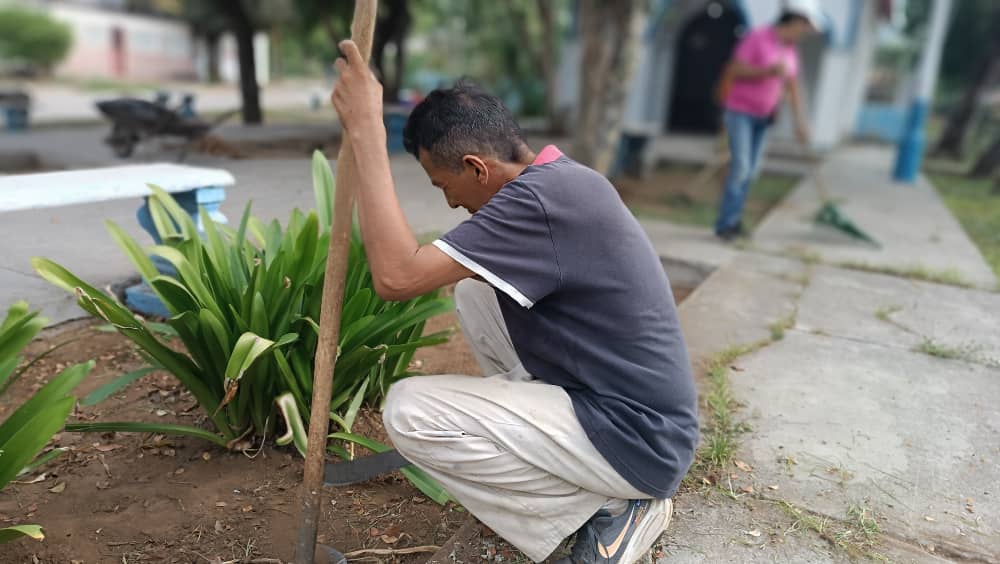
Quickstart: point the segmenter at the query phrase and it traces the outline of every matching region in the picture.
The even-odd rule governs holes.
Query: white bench
[[[148,197],[151,193],[147,184],[155,184],[171,194],[182,208],[189,213],[201,232],[202,225],[198,211],[202,207],[215,222],[225,223],[226,219],[219,209],[225,198],[225,188],[236,184],[233,176],[226,170],[165,163],[156,163],[67,171],[0,176],[0,213],[140,197],[142,201],[137,212],[138,221],[158,245],[161,241],[149,212]],[[165,315],[166,311],[148,288],[136,286],[126,290],[127,302],[135,309],[148,314]],[[152,257],[159,271],[172,274],[173,267],[158,257]]]

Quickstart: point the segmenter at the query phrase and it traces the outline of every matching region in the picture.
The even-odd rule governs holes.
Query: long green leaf
[[[39,413],[54,409],[49,407],[69,396],[72,391],[86,376],[94,366],[94,361],[72,366],[62,371],[24,403],[0,425],[0,449],[18,433]],[[34,457],[35,453],[31,453],[29,460]],[[65,420],[65,415],[59,423]],[[69,405],[73,405],[75,398]],[[46,443],[49,437],[45,437]]]
[[[227,439],[204,429],[183,425],[134,422],[94,422],[92,423],[71,423],[66,425],[66,430],[72,432],[122,432],[153,433],[188,436],[202,439],[223,447],[228,447]]]
[[[12,541],[22,537],[28,537],[39,541],[45,539],[44,534],[41,526],[37,525],[17,525],[0,529],[0,544]]]
[[[148,281],[159,275],[159,273],[147,254],[136,241],[116,224],[109,220],[105,222],[106,228],[119,246],[125,253],[140,273],[144,279]]]
[[[312,174],[316,209],[320,222],[321,230],[328,231],[332,223],[334,180],[329,161],[321,151],[315,150],[312,156]]]
[[[150,373],[158,369],[155,367],[145,367],[140,369],[129,372],[118,377],[103,386],[100,387],[81,399],[80,406],[92,406],[104,400],[123,389],[133,382]]]
[[[71,396],[52,399],[29,410],[18,424],[11,427],[12,433],[0,440],[0,451],[4,452],[0,459],[0,489],[17,475],[42,449],[56,432],[61,429],[76,400]]]
[[[302,456],[306,455],[308,439],[308,435],[300,412],[293,396],[289,393],[284,393],[275,400],[285,422],[286,429],[286,433],[276,439],[277,445],[286,445],[290,443],[294,443],[295,447]]]

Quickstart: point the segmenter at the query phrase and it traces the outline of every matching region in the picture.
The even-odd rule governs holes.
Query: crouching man
[[[452,208],[464,207],[472,216],[430,245],[420,246],[409,228],[394,191],[382,118],[382,90],[351,41],[340,44],[345,57],[336,62],[340,77],[332,98],[353,148],[359,174],[358,217],[377,292],[387,300],[405,300],[456,282],[455,304],[463,331],[486,377],[446,375],[409,378],[393,386],[386,401],[384,419],[390,438],[402,455],[436,479],[477,518],[537,562],[543,560],[567,537],[577,534],[570,561],[630,564],[646,553],[671,521],[671,498],[692,461],[698,435],[695,388],[669,282],[649,240],[607,179],[549,146],[534,154],[512,116],[497,98],[468,83],[432,92],[413,110],[404,131],[404,143]]]

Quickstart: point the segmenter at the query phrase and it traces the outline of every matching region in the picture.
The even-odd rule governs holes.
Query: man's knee
[[[407,378],[394,383],[388,391],[383,408],[383,423],[388,434],[395,444],[399,442],[398,438],[403,438],[405,434],[413,429],[413,415],[415,411],[414,403],[416,399],[413,386],[411,382],[412,378]]]
[[[482,282],[468,278],[458,281],[455,287],[454,296],[456,310],[460,312],[472,308],[480,307],[484,299],[488,297],[487,292],[492,292],[492,287]]]

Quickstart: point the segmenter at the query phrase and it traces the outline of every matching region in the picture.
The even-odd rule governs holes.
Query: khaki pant
[[[458,284],[455,292],[456,308],[463,331],[486,377],[444,375],[408,378],[392,386],[385,404],[384,421],[393,444],[406,458],[439,481],[453,497],[481,521],[538,563],[601,508],[613,500],[650,498],[623,479],[591,444],[575,415],[570,398],[563,389],[532,378],[518,360],[491,286],[467,279]]]

